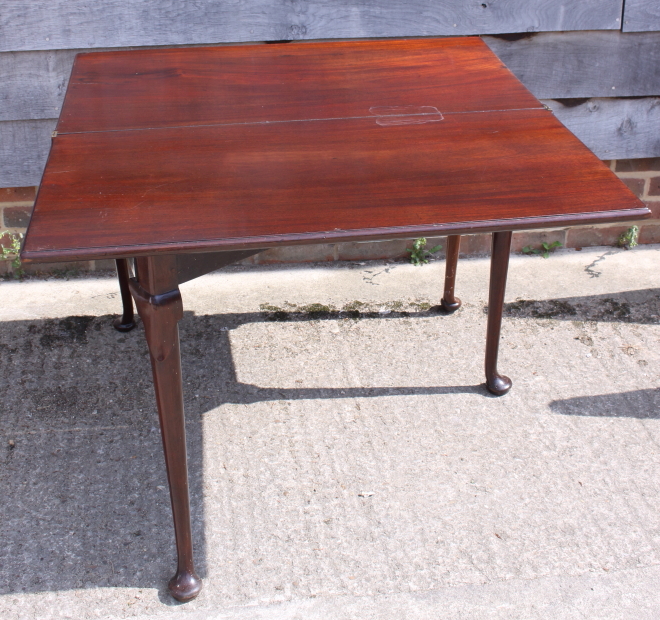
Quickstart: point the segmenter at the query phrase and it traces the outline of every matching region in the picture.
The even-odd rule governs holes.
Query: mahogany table
[[[116,258],[125,313],[115,326],[122,331],[133,327],[132,295],[145,329],[150,354],[173,512],[179,566],[168,587],[174,597],[183,601],[196,597],[202,586],[193,566],[178,326],[183,310],[178,284],[272,246],[448,235],[445,286],[441,305],[447,312],[459,308],[454,285],[461,233],[493,232],[485,369],[487,389],[500,396],[510,389],[511,381],[497,372],[497,353],[512,231],[640,219],[649,213],[645,206],[522,85],[478,37],[439,39],[249,45],[88,53],[77,57],[21,256],[25,263]]]

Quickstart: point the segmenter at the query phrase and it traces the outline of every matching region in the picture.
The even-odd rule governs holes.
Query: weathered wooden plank
[[[631,33],[591,31],[584,32],[540,33],[522,37],[482,37],[487,44],[536,97],[549,99],[593,97],[652,96],[660,95],[660,32],[646,33]]]
[[[633,99],[611,99],[599,98],[583,100],[566,100],[562,101],[548,100],[542,101],[551,108],[559,120],[581,140],[601,159],[622,159],[660,156],[660,97]]]
[[[4,0],[0,31],[0,51],[37,50],[184,44],[294,39],[424,36],[572,30],[615,30],[619,28],[623,0],[473,0],[466,2],[455,0],[391,0],[383,2],[356,0],[239,0],[180,2],[173,0],[143,0],[136,4],[123,0],[102,0],[91,3],[87,0]]]
[[[656,0],[626,0],[624,14],[623,31],[626,32],[660,31],[660,3]]]
[[[50,147],[51,134],[56,124],[56,119],[0,122],[0,187],[18,187],[39,185]]]
[[[0,75],[3,76],[0,88],[0,121],[38,119],[47,119],[59,116],[60,111],[76,50],[62,50],[60,51],[25,52],[14,52],[0,53]]]

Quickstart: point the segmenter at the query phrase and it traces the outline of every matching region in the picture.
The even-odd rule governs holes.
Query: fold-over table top
[[[259,248],[283,245],[545,227],[640,218],[649,213],[645,206],[513,76],[479,38],[274,44],[105,52],[77,56],[23,251],[24,260],[47,261],[137,256],[151,254]]]

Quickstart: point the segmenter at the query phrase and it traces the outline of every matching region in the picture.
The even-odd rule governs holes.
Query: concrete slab
[[[105,277],[0,284],[1,442],[0,618],[236,618],[240,620],[318,618],[657,618],[660,614],[660,308],[659,245],[627,251],[606,248],[511,259],[500,367],[515,383],[506,397],[492,398],[481,386],[489,261],[474,259],[460,261],[457,292],[465,304],[453,317],[427,311],[441,295],[443,262],[420,267],[394,263],[227,269],[181,286],[186,314],[181,326],[195,543],[205,590],[196,601],[178,606],[163,589],[175,563],[169,504],[146,347],[141,329],[121,335],[109,326],[120,307],[115,280]]]

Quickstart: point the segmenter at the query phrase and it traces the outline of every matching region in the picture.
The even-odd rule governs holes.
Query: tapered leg
[[[455,285],[455,281],[460,244],[460,235],[451,235],[447,237],[446,262],[444,292],[440,305],[445,312],[455,312],[461,305],[461,300],[455,297],[454,293]]]
[[[133,306],[133,302],[129,288],[129,272],[127,259],[117,259],[116,264],[123,310],[122,317],[115,320],[113,323],[114,328],[121,332],[126,332],[131,330],[135,327]]]
[[[499,374],[497,370],[497,364],[502,316],[505,291],[512,235],[511,231],[493,233],[489,295],[486,350],[485,362],[486,384],[489,391],[497,396],[505,394],[510,390],[512,383],[508,377]]]
[[[175,599],[183,602],[196,598],[203,584],[194,570],[188,484],[186,446],[178,323],[183,315],[183,306],[176,278],[176,264],[172,256],[139,259],[138,270],[140,281],[131,280],[130,289],[144,325],[150,353],[172,508],[178,558],[177,573],[169,582],[169,591]]]

